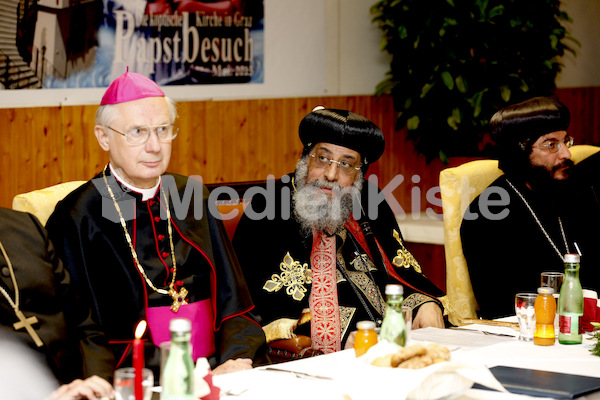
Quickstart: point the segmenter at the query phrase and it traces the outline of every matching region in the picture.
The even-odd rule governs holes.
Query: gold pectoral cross
[[[178,312],[179,308],[183,305],[188,303],[188,301],[184,298],[186,297],[188,293],[187,289],[186,289],[182,287],[178,293],[173,287],[169,289],[168,293],[173,300],[173,303],[170,308],[173,312]]]
[[[19,330],[25,328],[38,347],[43,346],[43,342],[40,338],[37,333],[33,328],[32,325],[38,323],[38,319],[34,316],[27,318],[24,315],[20,310],[16,310],[15,313],[18,318],[19,318],[19,322],[14,323],[13,326],[15,330]]]

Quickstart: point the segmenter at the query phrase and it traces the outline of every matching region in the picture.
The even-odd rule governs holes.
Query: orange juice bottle
[[[358,330],[355,337],[354,346],[356,357],[360,356],[367,352],[367,350],[378,342],[378,337],[375,331],[375,323],[372,321],[361,321],[357,323],[357,328]]]
[[[538,290],[538,294],[535,303],[536,330],[534,336],[534,344],[539,345],[546,346],[555,344],[555,337],[554,322],[556,310],[556,301],[553,296],[554,289],[550,287],[540,287]]]

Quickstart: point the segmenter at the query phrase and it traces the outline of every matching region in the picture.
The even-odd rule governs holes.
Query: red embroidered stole
[[[336,235],[329,237],[321,232],[313,232],[313,244],[311,254],[312,280],[312,286],[309,298],[309,306],[312,317],[311,322],[311,338],[313,342],[313,347],[327,353],[335,352],[341,350],[341,327],[337,289],[336,254]]]
[[[335,352],[341,350],[341,326],[337,288],[336,247],[337,234],[330,237],[321,232],[313,232],[313,242],[311,254],[312,286],[309,298],[309,306],[312,317],[311,322],[311,338],[313,342],[313,347],[327,353]],[[350,219],[345,225],[350,234],[354,236],[367,255],[372,259],[372,255],[361,228],[355,219]],[[396,271],[377,240],[375,240],[379,251],[385,264],[388,273],[400,283],[417,291],[426,294],[401,278]]]

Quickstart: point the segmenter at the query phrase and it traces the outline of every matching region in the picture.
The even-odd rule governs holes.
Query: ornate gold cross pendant
[[[173,303],[170,308],[173,312],[178,312],[179,308],[183,305],[188,303],[187,299],[185,299],[188,293],[187,289],[183,288],[182,286],[178,293],[174,288],[170,288],[168,292],[168,293],[173,300]]]

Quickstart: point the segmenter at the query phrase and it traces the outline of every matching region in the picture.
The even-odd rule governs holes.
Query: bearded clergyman
[[[444,293],[425,277],[419,264],[408,250],[400,232],[395,215],[379,190],[364,178],[370,164],[378,160],[384,151],[385,143],[382,131],[368,119],[347,110],[325,109],[320,107],[308,114],[299,125],[299,137],[305,147],[294,172],[277,181],[274,199],[267,196],[253,196],[236,230],[233,242],[237,254],[268,342],[301,334],[312,338],[312,347],[325,353],[336,352],[350,345],[357,321],[370,320],[380,325],[385,309],[385,284],[396,283],[404,286],[404,304],[413,308],[413,329],[430,326],[444,328]]]
[[[568,133],[572,114],[567,106],[554,97],[534,97],[527,100],[507,106],[494,113],[489,124],[490,136],[497,148],[498,167],[504,173],[488,186],[469,206],[465,212],[460,230],[463,251],[467,264],[474,295],[478,305],[478,317],[492,319],[515,315],[514,298],[518,292],[535,292],[540,284],[540,273],[545,272],[564,272],[564,254],[582,252],[581,283],[587,289],[598,289],[598,268],[592,257],[599,245],[590,232],[595,225],[592,212],[598,199],[590,192],[585,203],[583,194],[574,190],[579,183],[583,192],[583,186],[593,181],[582,174],[573,182],[575,168],[570,149],[575,141]],[[590,165],[587,171],[597,176],[597,169]],[[502,274],[499,280],[490,279],[496,272]],[[584,230],[579,224],[587,225]]]

